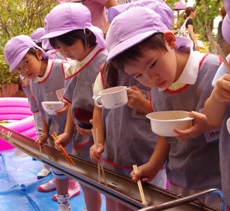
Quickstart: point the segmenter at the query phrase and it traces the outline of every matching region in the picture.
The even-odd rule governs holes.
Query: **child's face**
[[[86,51],[83,44],[81,40],[79,39],[80,40],[76,40],[76,41],[73,45],[69,46],[63,45],[65,44],[59,43],[59,46],[58,44],[57,48],[61,54],[65,57],[70,59],[75,60],[81,61],[82,60],[87,56]]]
[[[16,68],[16,70],[19,74],[28,79],[34,79],[39,76],[42,76],[42,72],[41,74],[42,68],[42,52],[41,55],[36,54],[39,56],[38,57],[38,58],[34,55],[27,53],[22,60],[18,65]]]
[[[177,66],[176,57],[174,51],[168,45],[167,47],[168,51],[161,51],[154,49],[147,49],[143,50],[143,57],[140,58],[136,61],[133,60],[125,65],[124,69],[127,74],[134,77],[137,80],[144,85],[151,88],[158,88],[165,89],[169,87],[173,83],[176,78]]]

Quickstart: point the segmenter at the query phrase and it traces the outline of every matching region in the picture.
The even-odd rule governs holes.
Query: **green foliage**
[[[5,62],[3,56],[4,55],[0,55],[0,85],[3,84],[7,84],[12,83],[16,84],[19,83],[19,77],[18,73],[14,71],[15,72],[11,73],[10,74],[8,66]]]
[[[21,34],[30,35],[36,28],[40,27],[44,27],[44,18],[49,12],[53,7],[57,5],[57,1],[55,0],[0,0],[0,6],[1,4],[0,11],[1,16],[0,19],[0,28],[1,26],[0,36],[0,84],[6,82],[8,83],[18,81],[18,73],[9,73],[8,69],[9,69],[8,65],[5,62],[3,54],[5,45],[9,39],[13,37]]]
[[[215,52],[215,49],[213,49],[214,44],[213,44],[216,40],[216,36],[212,33],[214,20],[220,13],[220,9],[223,5],[223,0],[196,0],[194,5],[193,5],[196,9],[196,18],[193,19],[195,33],[198,34],[199,39],[206,43],[207,43],[208,46],[207,51],[211,52]],[[183,11],[180,11],[179,19],[177,23],[174,23],[174,28],[176,29],[177,27],[182,25],[184,21],[184,15]],[[173,7],[174,3],[179,1],[181,0],[165,0],[165,1],[173,10]],[[189,1],[185,0],[185,3]]]

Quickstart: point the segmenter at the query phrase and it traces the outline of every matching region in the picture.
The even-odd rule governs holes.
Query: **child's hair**
[[[34,47],[32,48],[30,48],[27,53],[28,54],[35,56],[37,58],[38,58],[37,55],[36,50],[38,50]]]
[[[112,64],[112,62],[108,63],[105,63],[102,68],[103,70],[103,76],[105,83],[104,87],[105,89],[108,88],[113,87],[118,85],[119,76],[117,68],[115,68]]]
[[[57,49],[57,45],[58,47],[60,43],[66,45],[66,46],[70,46],[74,44],[79,38],[85,47],[87,46],[91,47],[96,46],[97,42],[96,40],[96,36],[88,29],[77,29],[79,30],[74,30],[67,33],[54,38],[50,38],[49,41],[52,47],[56,49]]]
[[[160,51],[167,51],[167,50],[164,37],[162,33],[156,33],[149,37],[144,40],[136,45],[124,51],[115,57],[111,60],[112,65],[119,70],[125,71],[124,70],[124,66],[131,61],[137,61],[138,59],[139,58],[143,56],[144,50],[145,49],[156,49]]]
[[[223,6],[220,11],[220,14],[222,17],[223,20],[226,15],[226,10],[224,6]]]

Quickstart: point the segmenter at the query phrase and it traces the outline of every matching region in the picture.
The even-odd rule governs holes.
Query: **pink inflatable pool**
[[[6,97],[4,98],[0,98],[0,120],[19,120],[11,123],[5,124],[4,125],[4,126],[17,132],[21,134],[29,137],[33,139],[37,139],[36,130],[34,126],[34,120],[33,115],[29,107],[28,100],[27,98],[11,97],[8,98]],[[9,143],[5,141],[0,138],[0,151],[3,150],[7,150],[13,148],[15,147],[9,144]]]

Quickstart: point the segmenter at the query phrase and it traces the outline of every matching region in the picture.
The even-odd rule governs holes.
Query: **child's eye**
[[[156,65],[156,61],[152,63],[149,68],[151,69],[152,68]]]
[[[19,72],[21,70],[20,66],[19,68],[14,69]]]
[[[142,74],[138,74],[133,77],[137,79],[142,76]]]
[[[27,62],[26,60],[24,64],[27,65],[28,65],[29,61],[27,59]]]

